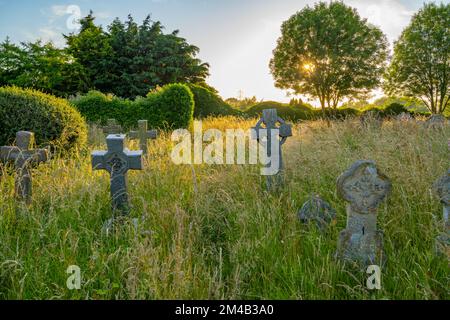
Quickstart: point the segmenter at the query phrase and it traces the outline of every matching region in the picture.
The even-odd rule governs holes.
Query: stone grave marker
[[[111,226],[113,223],[115,218],[118,217],[128,216],[130,211],[127,187],[127,170],[142,170],[142,151],[130,151],[124,148],[126,137],[127,136],[120,134],[107,135],[107,151],[96,151],[92,152],[92,166],[94,170],[106,170],[110,175],[110,191],[113,214],[113,218],[107,222],[106,226]]]
[[[308,200],[304,203],[302,207],[298,213],[298,217],[301,222],[307,224],[311,223],[315,223],[318,228],[322,231],[326,230],[327,226],[335,222],[336,216],[336,211],[329,203],[325,201],[317,195],[311,195]]]
[[[441,114],[434,114],[428,118],[425,122],[425,126],[426,128],[435,129],[443,128],[445,125],[447,121],[447,119]]]
[[[375,162],[368,160],[361,160],[356,162],[337,179],[337,190],[340,197],[349,202],[347,206],[347,227],[339,234],[337,256],[343,260],[348,260],[364,266],[376,264],[381,266],[384,261],[383,252],[383,241],[382,232],[377,229],[377,209],[380,204],[391,191],[391,183],[387,177],[378,171]]]
[[[122,132],[122,128],[117,122],[115,119],[109,119],[107,120],[107,124],[104,128],[103,126],[103,133],[107,135],[112,134],[121,134]]]
[[[150,139],[156,139],[157,137],[157,130],[148,130],[148,121],[146,120],[139,120],[138,123],[138,131],[131,131],[129,134],[129,138],[132,139],[139,139],[139,142],[140,148],[143,152],[143,154],[147,154],[147,140]]]
[[[32,176],[31,167],[36,164],[48,161],[49,157],[49,153],[47,149],[30,149],[34,143],[34,135],[32,132],[24,131],[19,131],[16,135],[16,146],[2,146],[0,150],[0,159],[5,162],[14,161],[16,174],[15,177],[15,193],[16,199],[27,204],[31,204],[32,194]]]
[[[277,156],[279,161],[278,173],[274,175],[267,175],[266,182],[266,186],[269,191],[273,189],[274,185],[278,186],[282,184],[283,176],[283,169],[284,169],[281,146],[286,142],[287,138],[292,136],[292,129],[291,125],[286,123],[283,119],[278,116],[276,109],[265,109],[261,118],[252,130],[252,138],[257,140],[264,149],[268,157],[271,157],[271,143],[278,143],[278,149],[279,151]],[[279,129],[279,137],[276,138],[276,141],[272,141],[271,132],[272,129]],[[260,133],[265,130],[266,132],[266,139],[264,142]],[[276,126],[278,122],[280,126]],[[270,167],[269,163],[266,167]]]

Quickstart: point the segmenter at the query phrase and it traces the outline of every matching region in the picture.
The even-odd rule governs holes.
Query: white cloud
[[[379,27],[386,35],[391,44],[399,37],[402,31],[409,23],[414,12],[407,9],[405,5],[398,0],[381,0],[377,1],[369,0],[346,0],[345,3],[357,9],[359,13],[363,18],[367,18],[367,21]]]
[[[69,6],[67,5],[54,5],[51,7],[51,11],[53,15],[59,16],[63,16],[67,14],[68,14],[67,10]]]

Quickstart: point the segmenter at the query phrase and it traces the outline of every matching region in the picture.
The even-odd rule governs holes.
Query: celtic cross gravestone
[[[124,148],[126,137],[125,135],[115,134],[117,135],[108,135],[107,139],[107,151],[96,151],[92,152],[92,166],[94,170],[106,170],[110,175],[110,190],[113,214],[128,215],[130,210],[127,189],[127,174],[128,170],[142,170],[142,151],[130,151]]]
[[[48,161],[49,158],[48,149],[30,149],[34,143],[34,133],[26,131],[21,131],[16,134],[16,146],[3,146],[0,150],[0,159],[5,162],[10,161],[14,161],[15,165],[15,193],[16,197],[19,201],[23,201],[28,204],[31,203],[32,195],[32,180],[31,165]]]
[[[264,166],[269,168],[273,165],[272,161],[275,161],[278,165],[274,174],[267,174],[266,182],[268,191],[272,189],[274,185],[274,176],[277,180],[277,185],[281,184],[284,166],[283,162],[281,146],[286,142],[287,138],[292,136],[292,129],[291,125],[286,123],[283,119],[278,116],[276,109],[265,109],[263,112],[262,117],[252,129],[252,138],[257,140],[260,144],[270,162]],[[277,154],[272,154],[272,149],[278,150]],[[274,134],[275,130],[278,130],[278,136]],[[280,126],[276,126],[278,122]],[[273,146],[272,144],[278,144]]]
[[[338,242],[338,247],[337,256],[345,260],[349,260],[363,265],[378,264],[380,265],[383,261],[382,233],[377,228],[377,209],[380,204],[390,192],[391,188],[391,183],[387,177],[379,172],[374,162],[369,160],[361,160],[356,162],[337,179],[337,190],[340,197],[349,202],[347,206],[347,226],[340,234]]]

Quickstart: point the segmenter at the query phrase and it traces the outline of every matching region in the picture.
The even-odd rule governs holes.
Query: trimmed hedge
[[[187,84],[194,96],[195,103],[194,112],[194,118],[204,118],[209,116],[230,115],[234,115],[238,116],[243,114],[238,110],[237,110],[232,107],[221,98],[217,93],[210,90],[202,86],[194,84]]]
[[[87,95],[74,98],[72,102],[89,123],[98,123],[102,125],[106,124],[107,120],[113,118],[120,124],[126,128],[136,127],[138,120],[148,120],[149,126],[156,128],[186,128],[190,126],[193,120],[194,102],[193,94],[187,86],[183,84],[170,84],[151,92],[145,97],[139,97],[134,101],[120,98],[110,95],[106,95],[97,91],[91,91]]]
[[[67,100],[63,99],[31,89],[23,89],[16,87],[0,87],[0,145],[10,145],[15,141],[17,131],[30,131],[34,133],[37,146],[50,146],[51,150],[62,155],[69,155],[86,145],[87,139],[87,128],[84,120],[78,111],[69,104]]]

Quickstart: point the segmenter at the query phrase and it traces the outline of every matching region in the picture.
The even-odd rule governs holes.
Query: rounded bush
[[[77,97],[71,101],[85,118],[89,122],[105,125],[108,119],[116,119],[119,124],[126,128],[131,128],[137,125],[138,120],[148,120],[149,125],[153,128],[186,128],[190,126],[193,120],[194,100],[193,94],[187,86],[182,84],[170,84],[150,92],[146,97],[138,97],[135,101],[119,98],[112,95],[106,95],[97,91],[91,91],[87,95]]]
[[[132,102],[128,100],[119,98],[110,94],[106,95],[98,91],[91,91],[83,96],[78,96],[70,101],[75,105],[78,110],[85,118],[88,122],[105,125],[107,120],[113,118],[119,121],[127,115],[129,106]]]
[[[188,85],[194,96],[195,103],[194,112],[194,118],[204,118],[209,116],[230,115],[241,115],[240,111],[235,109],[223,100],[217,93],[210,90],[202,86],[194,84],[188,84]]]
[[[84,120],[78,111],[69,104],[67,100],[63,99],[31,89],[23,89],[16,87],[0,87],[0,145],[10,145],[14,142],[17,131],[30,131],[34,133],[37,146],[50,146],[52,151],[64,155],[68,155],[85,146],[87,139],[87,128]]]

